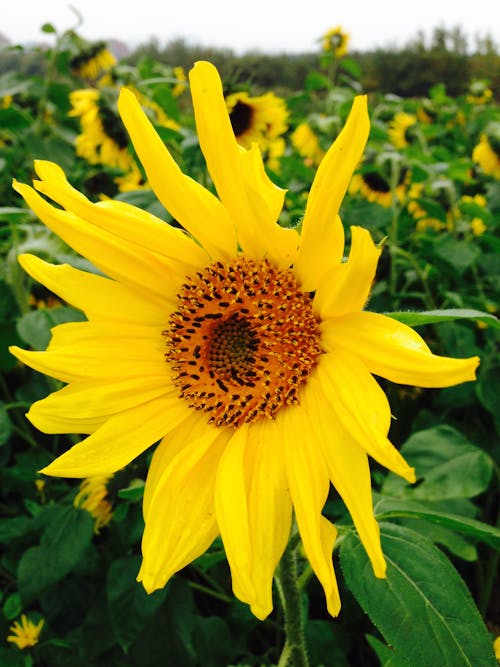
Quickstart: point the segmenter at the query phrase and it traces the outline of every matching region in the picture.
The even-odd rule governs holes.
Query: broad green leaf
[[[61,306],[62,307],[48,308],[31,311],[21,317],[17,324],[17,331],[20,337],[35,350],[44,350],[47,346],[51,337],[50,329],[60,323],[85,320],[84,315],[78,310],[71,307]]]
[[[141,584],[135,580],[140,567],[140,556],[135,556],[120,558],[114,561],[108,571],[106,587],[108,601],[113,632],[118,642],[126,653],[135,640],[141,630],[165,599],[167,590],[163,589],[148,596]]]
[[[18,565],[18,583],[21,596],[25,604],[29,603],[45,590],[62,579],[77,566],[90,544],[93,534],[93,520],[88,512],[71,506],[51,508],[51,520],[48,524],[42,536],[41,545],[29,548],[23,555]]]
[[[464,273],[479,257],[481,252],[479,247],[464,240],[458,240],[451,237],[447,236],[440,239],[434,246],[436,255],[438,256],[451,266],[457,273]]]
[[[415,467],[417,478],[420,482],[418,486],[411,487],[394,475],[390,475],[386,478],[383,488],[384,493],[395,496],[402,495],[409,495],[415,499],[434,500],[457,498],[471,498],[481,493],[488,487],[493,469],[493,462],[485,452],[472,444],[458,430],[446,425],[441,425],[414,433],[402,446],[401,453],[410,464]]]
[[[0,403],[0,446],[4,445],[8,440],[12,432],[12,425],[7,411],[4,403]]]
[[[468,517],[437,511],[420,504],[405,500],[383,497],[374,507],[375,515],[378,520],[382,520],[399,517],[405,517],[425,520],[470,536],[496,549],[500,549],[500,529]]]
[[[385,645],[382,641],[371,635],[367,635],[366,639],[368,643],[373,649],[380,661],[381,667],[412,667],[404,658],[394,651],[394,649]]]
[[[482,322],[494,328],[500,329],[500,319],[489,313],[472,309],[446,309],[442,310],[437,310],[417,312],[389,312],[384,314],[388,316],[412,327],[419,326],[447,321],[452,321],[462,319],[469,319]]]
[[[382,546],[387,562],[387,579],[375,579],[365,550],[356,535],[351,534],[341,543],[340,558],[346,584],[388,644],[412,666],[467,667],[496,667],[491,638],[464,582],[447,558],[426,538],[404,527],[383,523],[381,527]]]
[[[9,595],[6,599],[2,607],[2,612],[6,619],[12,620],[19,616],[23,610],[22,602],[19,593],[16,592]]]

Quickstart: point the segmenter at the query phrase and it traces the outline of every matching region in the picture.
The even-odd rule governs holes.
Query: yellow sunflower
[[[393,195],[390,184],[386,178],[378,171],[373,170],[354,174],[349,185],[349,193],[354,194],[358,192],[366,199],[371,202],[375,202],[382,206],[387,208],[393,206]],[[400,203],[405,199],[409,174],[408,169],[402,169],[401,174],[400,181],[395,188],[394,195]]]
[[[107,497],[108,495],[107,484],[112,479],[112,475],[96,475],[85,478],[80,485],[79,490],[74,500],[74,506],[88,511],[94,520],[94,531],[97,535],[102,528],[108,525],[112,519],[113,513],[112,506]]]
[[[481,135],[479,143],[474,147],[472,155],[473,161],[479,165],[484,173],[492,176],[495,180],[500,180],[500,123],[493,123],[488,127],[486,132]]]
[[[321,161],[325,152],[320,146],[318,137],[311,127],[309,123],[305,122],[301,122],[295,129],[291,135],[291,140],[293,145],[301,156],[305,159],[306,164],[314,165],[317,166]]]
[[[411,482],[416,476],[387,438],[392,414],[386,396],[372,374],[403,384],[440,387],[474,379],[479,358],[457,359],[435,356],[417,333],[392,318],[364,310],[381,251],[364,228],[352,227],[350,257],[344,262],[344,229],[337,213],[354,169],[360,161],[369,131],[366,96],[356,97],[346,125],[322,160],[308,198],[301,233],[276,224],[286,194],[267,177],[257,145],[245,151],[235,140],[218,72],[210,63],[198,62],[189,74],[199,140],[217,196],[182,172],[153,128],[132,91],[122,90],[119,111],[157,197],[186,231],[171,227],[151,214],[123,202],[108,200],[93,204],[68,183],[62,170],[53,163],[37,161],[35,188],[16,182],[15,188],[46,225],[105,274],[89,273],[67,265],[55,266],[31,255],[20,256],[21,265],[36,279],[85,312],[88,321],[56,325],[47,351],[10,350],[21,361],[68,384],[64,388],[33,404],[27,417],[45,433],[83,433],[89,435],[42,470],[44,474],[71,477],[113,474],[159,440],[150,465],[144,496],[143,559],[138,578],[149,592],[164,586],[171,576],[202,554],[220,534],[231,570],[234,593],[262,620],[272,611],[272,578],[289,539],[293,513],[305,553],[324,589],[328,611],[336,616],[341,603],[331,558],[337,529],[322,513],[332,483],[346,503],[377,577],[385,577],[386,567],[372,505],[369,456]]]
[[[117,62],[115,56],[109,51],[104,42],[99,42],[85,48],[77,55],[72,58],[70,65],[74,74],[88,80],[95,80],[100,76],[112,68]]]
[[[261,151],[267,151],[273,143],[286,132],[287,128],[288,111],[284,100],[273,93],[269,93],[259,96],[250,96],[246,91],[229,94],[226,99],[226,103],[232,128],[239,144],[245,148],[250,149],[253,142],[257,143]]]
[[[333,53],[338,58],[343,57],[347,52],[347,47],[349,40],[349,34],[344,32],[340,26],[338,26],[327,31],[322,38],[322,47],[323,51]]]
[[[40,620],[38,624],[35,625],[25,614],[22,614],[21,621],[15,621],[13,625],[11,625],[9,629],[12,634],[7,637],[7,641],[13,643],[21,650],[35,645],[38,643],[40,634],[44,624],[44,619]]]
[[[418,122],[415,115],[402,112],[395,113],[395,115],[389,126],[388,133],[390,139],[393,145],[397,148],[406,148],[411,142],[410,130]]]

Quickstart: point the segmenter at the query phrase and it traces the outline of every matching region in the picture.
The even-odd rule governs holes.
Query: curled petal
[[[479,362],[479,357],[456,359],[432,354],[425,342],[413,329],[389,317],[371,312],[359,312],[348,314],[335,320],[334,327],[328,322],[322,324],[322,341],[328,351],[347,350],[361,359],[370,372],[396,383],[426,387],[445,387],[476,379],[475,372]]]

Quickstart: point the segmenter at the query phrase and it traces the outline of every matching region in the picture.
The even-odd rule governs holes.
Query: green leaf
[[[17,324],[17,332],[22,339],[35,350],[44,350],[47,346],[51,337],[50,329],[60,323],[76,321],[84,321],[85,317],[80,311],[70,307],[60,307],[50,308],[31,311],[20,318]]]
[[[468,517],[437,511],[420,504],[405,500],[383,497],[375,506],[374,511],[378,520],[400,517],[422,519],[473,537],[477,540],[483,542],[496,549],[500,549],[500,529]]]
[[[476,321],[480,321],[496,329],[500,329],[500,319],[489,313],[472,309],[446,309],[442,310],[437,310],[417,312],[389,312],[383,314],[410,326],[419,326],[447,321],[452,321],[462,319],[470,319]]]
[[[346,584],[389,645],[411,665],[449,667],[496,667],[491,638],[464,582],[447,558],[426,538],[404,527],[383,523],[381,527],[382,546],[387,562],[387,579],[375,579],[365,550],[356,535],[351,534],[342,542],[340,557]]]
[[[366,639],[368,643],[373,649],[380,661],[381,667],[411,667],[411,665],[391,647],[386,646],[385,644],[375,637],[367,634]]]
[[[12,432],[12,425],[7,411],[4,403],[0,403],[0,446],[4,445],[8,440]]]
[[[138,501],[142,499],[144,494],[145,483],[144,480],[135,479],[130,482],[129,487],[125,488],[119,489],[117,493],[118,497],[131,501]]]
[[[493,470],[493,462],[485,452],[472,444],[457,430],[447,425],[441,425],[413,433],[402,447],[400,452],[415,469],[417,477],[420,481],[419,485],[414,487],[406,487],[414,499],[435,500],[458,498],[471,498],[480,494],[488,487]],[[394,491],[401,482],[390,475],[384,484],[384,492],[395,495]]]
[[[445,261],[459,273],[463,273],[477,260],[481,253],[480,248],[464,240],[457,240],[451,237],[443,237],[434,246],[436,255]]]
[[[2,610],[4,615],[7,620],[12,620],[19,616],[23,610],[22,603],[20,595],[16,592],[9,595],[6,599],[3,605]]]
[[[30,602],[46,589],[59,581],[72,571],[82,558],[90,544],[93,534],[93,519],[87,511],[72,507],[49,507],[51,517],[42,536],[41,544],[28,549],[23,555],[18,567],[18,581],[20,594],[25,604]]]
[[[135,580],[140,567],[140,556],[119,558],[113,562],[108,572],[106,588],[113,632],[118,642],[125,652],[127,651],[149,619],[163,602],[166,596],[166,588],[148,595],[141,584]]]

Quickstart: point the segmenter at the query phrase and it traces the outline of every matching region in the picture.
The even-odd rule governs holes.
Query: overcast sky
[[[82,14],[84,21],[77,31],[89,40],[115,37],[134,47],[156,36],[161,45],[177,38],[184,38],[190,45],[228,47],[239,53],[250,50],[293,53],[312,51],[318,48],[318,39],[327,29],[339,25],[351,35],[351,50],[364,50],[380,46],[402,46],[422,30],[427,37],[435,27],[452,28],[459,25],[468,36],[471,45],[475,44],[474,36],[490,36],[500,45],[500,3],[496,0],[418,0],[413,2],[382,0],[287,0],[134,0],[71,0],[0,0],[0,32],[16,44],[46,39],[39,30],[43,23],[50,22],[60,31],[75,27],[77,20],[69,6],[73,6]]]

